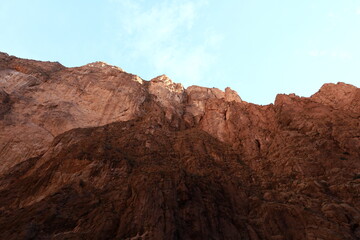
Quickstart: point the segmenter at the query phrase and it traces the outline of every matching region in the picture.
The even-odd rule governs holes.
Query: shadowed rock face
[[[11,106],[11,104],[9,96],[3,89],[0,89],[0,118],[3,119],[6,113],[10,110]]]
[[[75,68],[66,68],[58,63],[33,61],[0,54],[0,227],[0,239],[360,239],[360,126],[359,89],[346,83],[326,84],[310,98],[302,98],[295,95],[277,95],[274,105],[260,106],[245,102],[229,87],[225,91],[194,86],[185,89],[179,84],[174,83],[165,75],[146,81],[119,68],[98,62]]]

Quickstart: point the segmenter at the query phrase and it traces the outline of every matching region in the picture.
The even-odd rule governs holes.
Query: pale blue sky
[[[323,83],[343,81],[360,87],[360,0],[303,0],[299,1],[279,0],[229,0],[225,1],[205,0],[159,0],[155,1],[147,0],[13,0],[0,2],[0,50],[19,57],[43,60],[58,61],[67,67],[79,66],[95,61],[102,61],[118,66],[147,80],[164,73],[176,82],[180,82],[186,87],[190,85],[198,85],[223,89],[228,86],[237,91],[243,100],[260,104],[272,103],[277,93],[295,93],[302,96],[308,96],[316,92]]]

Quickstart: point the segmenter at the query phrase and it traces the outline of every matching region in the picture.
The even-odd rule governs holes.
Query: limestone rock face
[[[1,119],[4,118],[5,114],[10,110],[11,106],[10,98],[8,94],[2,89],[0,89],[0,117]]]
[[[173,122],[177,126],[179,126],[179,119],[183,114],[183,108],[182,106],[185,99],[185,94],[183,86],[181,84],[173,83],[170,78],[165,75],[161,75],[151,80],[148,84],[148,89],[149,93],[156,97],[155,101],[159,102],[165,112],[165,117],[169,120]]]
[[[229,88],[226,88],[224,92],[216,88],[208,88],[196,86],[190,86],[185,90],[187,97],[187,102],[185,106],[185,119],[189,125],[198,124],[200,120],[201,120],[205,113],[207,103],[218,100],[221,102],[241,102],[241,98],[237,94],[237,93]]]
[[[102,62],[91,63],[81,67],[67,68],[57,63],[21,59],[0,53],[0,239],[260,239],[360,239],[360,97],[358,88],[344,83],[326,84],[310,98],[279,94],[274,104],[260,106],[242,101],[235,91],[193,86],[184,89],[181,84],[174,83],[165,75],[146,81],[119,68]]]
[[[138,77],[124,72],[120,69],[103,63],[90,64],[77,68],[68,69],[56,63],[45,63],[23,60],[8,56],[0,65],[0,92],[1,98],[0,113],[2,120],[0,124],[1,131],[0,136],[0,157],[2,161],[0,172],[6,168],[22,161],[30,157],[34,157],[44,152],[55,136],[74,128],[83,127],[98,126],[117,121],[126,121],[134,118],[140,114],[141,105],[148,94]]]
[[[225,89],[225,101],[229,102],[233,101],[237,102],[241,102],[242,101],[240,97],[237,93],[237,92],[233,90],[229,87],[228,87],[226,88]]]
[[[360,101],[359,103],[360,95],[360,89],[354,86],[340,82],[336,84],[328,83],[330,84],[324,84],[319,91],[310,98],[317,102],[322,103],[326,105],[332,106],[333,108],[346,110],[354,113],[358,114],[360,110]]]

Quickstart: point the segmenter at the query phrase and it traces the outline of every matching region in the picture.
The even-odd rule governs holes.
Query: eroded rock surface
[[[313,239],[360,239],[360,96],[358,88],[344,83],[326,84],[310,98],[299,97],[294,94],[277,96],[274,104],[260,106],[242,101],[234,90],[192,86],[185,89],[163,75],[147,81],[101,61],[75,68],[66,68],[58,63],[33,61],[0,54],[0,239]]]
[[[148,94],[144,87],[140,78],[134,75],[126,73],[119,68],[98,62],[77,68],[66,68],[57,63],[45,63],[34,61],[18,59],[14,57],[6,56],[0,60],[0,94],[1,98],[0,113],[1,118],[0,127],[0,157],[2,161],[0,172],[9,167],[30,157],[35,157],[44,152],[54,137],[72,128],[98,126],[117,121],[126,121],[134,118],[139,115],[141,106]]]

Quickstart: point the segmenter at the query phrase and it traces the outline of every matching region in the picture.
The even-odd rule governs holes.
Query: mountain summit
[[[346,83],[326,84],[310,98],[279,94],[273,104],[262,106],[244,102],[234,90],[192,86],[185,88],[164,75],[146,81],[117,67],[101,62],[92,63],[81,67],[67,68],[58,63],[21,59],[0,52],[0,239],[249,239],[253,240],[266,239],[360,239],[360,89]]]

